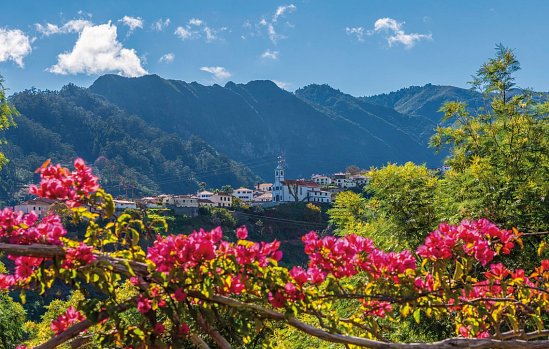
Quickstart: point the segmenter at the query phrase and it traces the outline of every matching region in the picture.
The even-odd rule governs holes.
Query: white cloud
[[[277,27],[279,18],[283,17],[287,14],[295,11],[297,8],[295,5],[291,4],[277,7],[269,22],[266,18],[261,18],[261,19],[256,26],[256,33],[250,33],[251,36],[260,35],[261,31],[266,29],[267,35],[272,43],[276,44],[280,40],[287,37],[278,33]],[[286,25],[290,28],[294,28],[293,24],[286,22]]]
[[[162,31],[166,28],[171,24],[171,22],[170,18],[165,19],[165,20],[162,18],[160,18],[151,25],[152,29],[156,31]]]
[[[189,20],[189,25],[197,26],[201,26],[203,23],[203,21],[201,19],[193,18]]]
[[[207,42],[211,42],[217,39],[216,32],[215,30],[207,26],[205,27],[204,28],[204,32],[206,35],[206,40]]]
[[[291,83],[289,83],[281,81],[275,80],[271,80],[280,88],[286,90],[288,90],[291,85]]]
[[[118,21],[121,22],[125,25],[129,27],[130,32],[132,32],[136,29],[139,28],[143,29],[143,23],[144,23],[141,17],[137,17],[125,16],[123,18]]]
[[[179,26],[180,27],[177,27],[174,33],[177,36],[182,40],[184,40],[191,39],[193,36],[193,32],[183,27]]]
[[[205,21],[197,18],[191,18],[186,26],[178,26],[174,33],[177,36],[182,40],[195,39],[200,38],[204,38],[206,42],[210,43],[214,41],[219,39],[218,33],[224,31],[225,31],[229,28],[223,27],[216,29],[211,27],[207,25]]]
[[[402,44],[405,48],[409,49],[415,46],[416,43],[422,40],[432,40],[432,34],[407,33],[403,30],[404,22],[399,22],[394,19],[385,17],[387,18],[381,18],[375,21],[374,26],[373,32],[369,32],[370,35],[374,33],[386,33],[386,39],[390,47],[396,44]]]
[[[272,20],[273,22],[277,22],[278,18],[286,13],[290,13],[296,10],[296,6],[293,4],[289,4],[291,5],[280,6],[276,9],[275,13],[273,16]]]
[[[200,70],[212,74],[214,79],[217,81],[220,81],[225,80],[231,77],[233,75],[223,67],[219,66],[212,66],[210,67],[201,67]]]
[[[351,35],[356,37],[356,38],[359,42],[363,42],[364,40],[365,31],[363,27],[346,27],[345,30],[347,34],[347,35]]]
[[[387,18],[381,18],[377,20],[374,24],[374,29],[375,31],[386,30],[399,31],[404,23],[400,23],[398,22],[394,19],[389,18],[385,17]]]
[[[279,55],[279,51],[273,51],[269,49],[267,50],[261,54],[261,58],[266,59],[268,59],[277,60]]]
[[[170,63],[174,61],[175,57],[176,56],[172,53],[167,53],[163,55],[162,55],[159,60],[158,62],[163,63]]]
[[[0,28],[0,62],[11,60],[15,62],[19,67],[24,68],[23,58],[32,52],[31,41],[25,33],[18,29],[9,30]]]
[[[123,76],[134,77],[146,74],[148,72],[141,66],[141,61],[134,49],[125,49],[117,39],[117,27],[110,23],[94,26],[88,26],[83,29],[71,52],[67,52],[59,54],[57,63],[48,69],[52,73],[65,75],[82,73],[89,74],[101,74],[109,72],[115,72]]]
[[[79,33],[86,27],[92,26],[94,24],[88,20],[80,19],[73,19],[60,26],[54,24],[48,23],[44,25],[37,23],[35,25],[36,30],[44,36],[48,36],[56,34],[75,33]]]

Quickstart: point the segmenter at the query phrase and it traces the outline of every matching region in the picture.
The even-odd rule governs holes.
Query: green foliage
[[[370,182],[366,190],[371,197],[367,204],[372,216],[371,223],[377,227],[384,225],[390,227],[392,237],[400,248],[415,247],[421,243],[428,232],[434,228],[438,222],[436,214],[436,200],[435,195],[438,182],[434,174],[423,165],[419,166],[409,162],[402,166],[390,164],[380,169],[370,171]]]
[[[163,192],[180,193],[196,191],[200,181],[207,180],[211,186],[220,186],[228,183],[234,185],[248,185],[257,181],[257,177],[246,167],[219,153],[198,136],[177,136],[172,133],[154,128],[138,117],[130,115],[119,108],[85,89],[69,85],[57,92],[32,90],[23,91],[10,97],[10,101],[21,112],[17,128],[8,129],[6,136],[9,142],[5,152],[13,161],[4,169],[0,183],[0,196],[11,198],[24,185],[32,181],[35,169],[49,157],[55,162],[68,163],[78,155],[93,164],[95,172],[101,176],[103,186],[110,192],[117,194],[140,196],[158,194]]]
[[[14,116],[18,116],[18,112],[8,101],[6,95],[6,89],[3,84],[4,80],[0,74],[0,132],[5,132],[9,128],[15,125]],[[0,152],[0,170],[8,161],[6,157],[3,152]],[[0,139],[0,144],[4,143],[4,139]]]
[[[442,218],[457,221],[464,217],[478,217],[483,216],[506,226],[514,226],[527,231],[544,230],[548,228],[549,206],[548,196],[549,192],[549,104],[528,91],[512,89],[515,85],[513,73],[521,68],[513,52],[499,45],[496,56],[483,65],[473,82],[473,86],[490,99],[488,110],[470,114],[465,103],[459,102],[446,103],[441,109],[444,113],[444,119],[454,122],[452,126],[438,128],[437,133],[432,140],[432,145],[439,148],[450,145],[452,155],[446,160],[451,169],[441,182],[441,200]]]

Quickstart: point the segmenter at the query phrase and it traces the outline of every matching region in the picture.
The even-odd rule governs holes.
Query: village
[[[197,192],[177,195],[173,194],[164,194],[133,199],[121,197],[114,198],[115,210],[118,214],[128,209],[158,209],[163,208],[172,209],[175,214],[184,215],[191,217],[197,216],[201,207],[207,208],[218,207],[229,209],[239,205],[270,207],[282,204],[296,202],[322,204],[331,204],[337,194],[342,191],[363,188],[368,182],[368,177],[359,171],[335,173],[331,175],[314,174],[308,179],[286,179],[284,159],[279,158],[278,164],[274,172],[274,181],[270,183],[258,183],[252,188],[241,187],[230,191],[226,186],[218,190],[201,190]],[[42,198],[34,198],[16,205],[13,209],[27,213],[33,211],[40,217],[45,216],[53,202]]]

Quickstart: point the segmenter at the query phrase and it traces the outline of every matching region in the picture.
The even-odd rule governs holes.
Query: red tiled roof
[[[316,183],[311,181],[301,180],[285,180],[281,182],[284,185],[295,185],[307,187],[318,187],[320,186]]]

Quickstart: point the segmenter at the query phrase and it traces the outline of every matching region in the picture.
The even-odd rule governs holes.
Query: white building
[[[316,174],[311,177],[312,181],[323,187],[330,185],[332,183],[332,179],[330,177],[323,175]]]
[[[272,198],[272,192],[270,191],[266,192],[262,192],[261,194],[254,197],[253,202],[258,203],[266,202],[270,202],[273,201]]]
[[[169,205],[177,207],[198,207],[198,199],[196,196],[188,195],[171,195],[167,196],[163,196],[162,203],[164,205]]]
[[[237,198],[245,202],[250,202],[253,200],[254,194],[253,190],[242,187],[233,191],[232,195]]]
[[[208,199],[213,202],[215,206],[220,207],[231,207],[232,205],[232,195],[223,192],[219,192],[210,196]]]
[[[332,183],[334,183],[339,187],[344,189],[353,188],[357,187],[357,183],[350,178],[350,174],[348,173],[335,173],[332,178]]]
[[[266,192],[271,192],[273,188],[272,189],[273,185],[272,183],[258,183],[255,189],[259,191]]]
[[[35,198],[24,202],[18,205],[14,206],[14,211],[22,211],[27,214],[33,211],[37,214],[39,218],[46,216],[50,207],[54,202],[54,201],[48,199],[40,198]]]
[[[275,171],[275,180],[273,184],[272,199],[273,202],[308,202],[331,203],[331,195],[329,192],[320,190],[320,185],[312,181],[302,180],[286,180],[285,178],[283,160],[279,159],[278,165]]]
[[[116,199],[113,200],[115,207],[115,211],[120,212],[121,212],[127,209],[136,209],[137,207],[136,203],[135,201]]]
[[[197,193],[198,200],[199,199],[209,199],[215,194],[209,191],[204,190]]]

